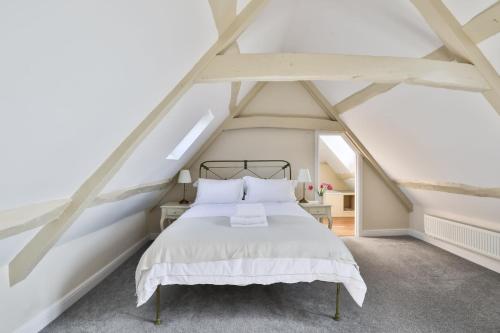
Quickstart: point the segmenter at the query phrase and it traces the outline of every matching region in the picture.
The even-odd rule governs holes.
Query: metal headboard
[[[211,161],[205,161],[200,164],[199,173],[199,178],[206,178],[215,177],[218,179],[230,179],[239,178],[245,175],[249,175],[264,179],[281,178],[287,178],[291,180],[291,166],[289,162],[284,160],[213,160]]]

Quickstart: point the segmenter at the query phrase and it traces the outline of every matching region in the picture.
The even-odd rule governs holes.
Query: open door
[[[333,219],[333,223],[332,228],[333,232],[339,236],[358,236],[357,221],[360,215],[357,211],[359,202],[357,190],[359,183],[358,176],[358,165],[361,161],[356,151],[342,135],[338,133],[318,132],[316,136],[316,183],[318,188],[322,184],[327,184],[322,188],[332,188],[324,191],[321,197],[321,191],[316,191],[317,199],[322,201],[326,204],[331,205],[331,211]]]

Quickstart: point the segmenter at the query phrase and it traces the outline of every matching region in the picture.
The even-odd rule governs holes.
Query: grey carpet
[[[392,238],[343,238],[358,262],[368,288],[363,308],[358,307],[342,287],[341,321],[336,322],[331,319],[335,304],[335,284],[321,282],[242,287],[201,285],[195,286],[163,286],[162,291],[162,325],[156,328],[151,321],[154,316],[154,297],[146,304],[139,308],[135,308],[134,271],[143,249],[140,251],[47,327],[44,332],[282,332],[500,332],[500,275],[422,242],[408,237]]]

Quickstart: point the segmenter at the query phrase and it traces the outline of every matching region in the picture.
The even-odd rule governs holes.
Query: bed
[[[339,320],[339,301],[340,283],[342,283],[358,305],[362,305],[366,291],[366,286],[360,274],[359,268],[343,241],[305,211],[295,202],[263,202],[269,226],[261,228],[235,228],[230,225],[230,217],[234,215],[238,203],[216,204],[199,204],[192,207],[160,234],[143,255],[136,270],[136,282],[137,306],[143,305],[155,292],[157,303],[155,324],[160,324],[160,286],[177,284],[186,285],[205,284],[222,285],[238,285],[310,282],[319,280],[336,283],[336,307],[334,319]],[[288,162],[282,161],[281,167],[286,166],[277,173],[267,173],[281,176],[281,171],[291,168]],[[248,173],[249,161],[243,161],[243,171]],[[242,172],[230,172],[227,167],[225,171],[238,177]],[[204,169],[207,164],[202,164],[202,170],[209,171]],[[264,161],[272,164],[276,161]]]

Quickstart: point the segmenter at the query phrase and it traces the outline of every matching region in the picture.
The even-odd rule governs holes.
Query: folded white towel
[[[252,203],[250,204],[237,204],[236,207],[236,212],[235,216],[244,217],[265,216],[266,216],[265,210],[263,204],[261,203]]]
[[[267,217],[265,216],[242,217],[239,216],[231,216],[230,221],[232,227],[263,227],[268,226]]]

